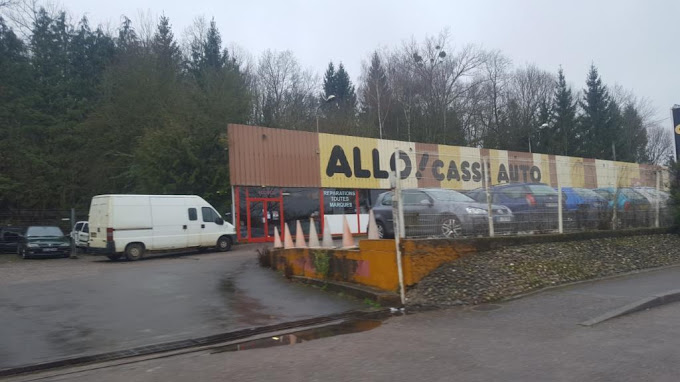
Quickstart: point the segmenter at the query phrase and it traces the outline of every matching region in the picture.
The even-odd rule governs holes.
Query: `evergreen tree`
[[[549,148],[545,151],[551,154],[570,156],[576,154],[576,148],[581,147],[582,144],[576,130],[576,112],[577,104],[573,98],[573,93],[571,88],[567,86],[563,70],[560,66],[558,73],[558,79],[552,102],[551,116],[547,119],[550,137],[547,143]]]
[[[158,26],[152,42],[152,50],[156,56],[160,66],[165,67],[169,67],[172,69],[179,69],[182,59],[181,52],[179,46],[175,40],[169,22],[169,18],[163,15],[160,18]]]
[[[389,136],[392,137],[397,133],[390,130],[387,122],[392,99],[391,93],[388,81],[387,75],[377,52],[374,52],[371,58],[371,64],[367,71],[365,81],[361,91],[362,95],[362,116],[365,122],[369,125],[371,130],[377,131],[378,134],[371,134],[380,138]]]
[[[332,62],[330,62],[324,77],[324,99],[329,99],[331,95],[335,97],[327,108],[326,114],[327,114],[331,127],[339,133],[350,134],[357,134],[356,127],[356,109],[357,101],[355,88],[352,84],[348,74],[341,62],[336,71]],[[326,102],[323,99],[319,102]]]
[[[642,163],[650,161],[647,155],[647,132],[643,125],[643,121],[636,108],[632,105],[627,105],[624,110],[621,116],[621,133],[616,135],[619,137],[616,144],[617,160]]]
[[[578,130],[576,136],[579,144],[574,153],[580,156],[602,159],[613,159],[613,155],[612,144],[615,140],[615,126],[618,109],[618,105],[610,105],[611,101],[609,93],[605,85],[603,85],[601,79],[595,66],[591,66],[587,79],[583,97],[580,103],[583,112],[578,121]]]

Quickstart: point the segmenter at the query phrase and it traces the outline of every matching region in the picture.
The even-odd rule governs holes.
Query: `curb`
[[[382,306],[393,307],[402,307],[400,296],[395,293],[380,290],[373,288],[342,282],[319,280],[300,276],[292,276],[292,281],[299,282],[320,287],[333,292],[340,292],[361,299],[369,299],[376,302]]]
[[[107,362],[123,359],[173,351],[209,345],[214,345],[232,341],[245,339],[257,335],[309,326],[324,324],[340,320],[363,318],[383,318],[391,315],[390,309],[381,309],[377,310],[355,310],[337,314],[306,319],[259,327],[240,330],[191,339],[174,341],[129,349],[83,356],[64,358],[57,360],[8,368],[0,369],[0,378],[50,370],[67,367],[82,366],[88,364]]]
[[[674,290],[642,299],[614,310],[605,313],[599,316],[580,323],[579,325],[589,327],[614,318],[640,311],[649,309],[671,303],[680,301],[680,290]]]

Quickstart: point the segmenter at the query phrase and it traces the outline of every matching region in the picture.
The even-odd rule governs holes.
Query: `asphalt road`
[[[360,302],[287,281],[280,274],[257,266],[254,246],[239,246],[227,253],[211,253],[156,257],[134,262],[111,262],[104,257],[82,256],[78,259],[21,260],[10,254],[0,254],[0,369],[53,360],[65,357],[105,352],[208,335],[240,329],[336,313],[360,307]]]
[[[650,295],[678,289],[680,267],[564,287],[502,303],[472,307],[462,307],[390,318],[378,327],[368,331],[319,339],[294,345],[230,352],[217,352],[210,349],[183,354],[138,360],[126,359],[107,365],[94,365],[14,378],[10,381],[118,382],[125,381],[151,382],[172,381],[362,381],[458,381],[567,381],[572,382],[595,381],[627,382],[652,381],[678,382],[680,355],[678,350],[680,303],[675,303],[613,319],[591,327],[578,325],[583,321]]]

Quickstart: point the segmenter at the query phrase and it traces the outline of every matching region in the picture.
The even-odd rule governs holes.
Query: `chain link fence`
[[[416,159],[412,169],[405,168],[409,163],[398,163],[392,176],[395,190],[381,194],[373,208],[377,220],[385,223],[378,229],[388,238],[401,230],[401,237],[416,238],[444,237],[448,238],[576,232],[592,230],[612,230],[643,227],[667,227],[673,223],[668,186],[668,171],[662,167],[629,163],[526,153],[514,153],[486,150],[488,154],[468,157],[458,154],[419,152],[411,153],[410,157]],[[403,179],[396,173],[415,172],[417,176]],[[406,154],[394,153],[397,158]]]

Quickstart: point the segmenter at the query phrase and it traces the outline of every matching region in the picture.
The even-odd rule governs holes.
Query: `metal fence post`
[[[483,161],[483,168],[485,183],[484,181],[487,203],[488,222],[489,234],[490,238],[495,236],[493,217],[492,204],[492,199],[491,194],[489,189],[489,185],[491,178],[489,171],[488,164],[488,158]]]
[[[395,150],[395,169],[393,175],[394,184],[391,184],[394,190],[394,196],[392,202],[392,216],[393,216],[395,248],[400,294],[401,305],[405,305],[405,290],[404,283],[402,259],[400,245],[400,239],[403,234],[403,211],[401,199],[401,185],[399,172],[397,168],[398,150]]]
[[[660,172],[658,169],[656,172],[656,181],[655,214],[655,227],[659,229],[660,223]]]
[[[561,183],[558,176],[557,184],[558,182],[558,231],[561,235],[563,232],[563,209],[562,211],[563,203],[563,197]]]

